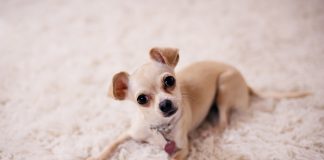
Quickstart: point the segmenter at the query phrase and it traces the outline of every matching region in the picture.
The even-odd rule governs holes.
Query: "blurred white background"
[[[234,118],[232,125],[222,137],[212,135],[206,139],[197,136],[193,141],[190,159],[324,159],[324,104],[323,98],[324,60],[324,2],[320,0],[283,0],[265,1],[249,0],[245,1],[197,0],[162,0],[158,1],[142,0],[111,1],[105,0],[52,0],[0,0],[0,150],[0,159],[13,159],[17,160],[30,159],[81,159],[96,154],[129,125],[134,109],[130,102],[116,102],[106,97],[108,85],[114,73],[123,70],[130,72],[138,66],[148,60],[148,50],[155,46],[167,46],[180,48],[180,61],[178,69],[197,60],[217,60],[232,64],[242,71],[250,85],[257,89],[278,90],[310,90],[315,94],[305,99],[280,101],[277,105],[274,112],[270,113],[259,110],[269,103],[254,104],[253,115],[243,122]],[[156,147],[131,141],[125,144],[115,157],[117,159],[166,159],[165,153]]]

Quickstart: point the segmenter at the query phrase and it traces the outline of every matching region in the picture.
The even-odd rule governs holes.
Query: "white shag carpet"
[[[222,136],[215,134],[203,139],[198,133],[208,130],[210,126],[206,124],[193,134],[190,160],[247,159],[270,159],[277,160],[298,159],[317,160],[324,159],[324,2],[320,0],[226,1],[170,0],[151,1],[147,0],[129,1],[87,0],[57,0],[53,1],[41,0],[0,0],[0,160],[81,160],[91,155],[96,155],[119,134],[129,126],[135,107],[129,102],[117,102],[107,98],[107,88],[114,73],[121,70],[132,71],[148,59],[148,50],[154,46],[165,46],[178,47],[180,51],[179,69],[195,61],[208,59],[224,61],[237,67],[243,74],[250,85],[259,90],[309,90],[314,95],[301,99],[282,100],[276,103],[270,100],[254,100],[250,112],[233,114],[231,125]],[[145,160],[143,159],[166,160],[168,156],[161,150],[153,146],[129,141],[123,145],[115,155],[114,159]]]

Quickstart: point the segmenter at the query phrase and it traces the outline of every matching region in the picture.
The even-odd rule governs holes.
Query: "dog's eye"
[[[174,86],[176,80],[175,79],[173,76],[168,76],[164,78],[164,83],[165,87],[170,87]]]
[[[148,96],[147,96],[143,94],[142,94],[138,96],[137,101],[139,104],[143,105],[147,103],[148,103]]]

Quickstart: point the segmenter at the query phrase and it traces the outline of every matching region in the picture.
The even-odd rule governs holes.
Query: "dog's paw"
[[[91,157],[90,157],[85,160],[101,160],[99,158]]]

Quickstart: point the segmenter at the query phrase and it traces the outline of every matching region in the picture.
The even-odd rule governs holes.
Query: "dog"
[[[176,73],[174,70],[178,63],[179,59],[178,49],[174,48],[160,48],[156,47],[151,49],[149,53],[151,61],[138,68],[134,73],[130,75],[126,72],[120,72],[114,75],[112,81],[109,91],[109,95],[117,100],[130,100],[136,103],[138,110],[136,120],[132,122],[131,127],[117,138],[112,144],[106,147],[99,157],[88,159],[105,160],[111,157],[120,144],[130,139],[133,139],[140,142],[145,142],[159,146],[164,149],[172,160],[182,160],[186,159],[189,153],[189,142],[188,135],[202,123],[211,109],[212,104],[217,104],[219,116],[217,128],[222,132],[229,123],[229,113],[234,109],[243,110],[249,107],[251,96],[255,95],[262,96],[249,87],[240,72],[236,68],[220,62],[210,61],[197,62]],[[308,95],[308,93],[302,92],[291,92],[287,93],[276,93],[269,96],[276,98],[285,98],[302,97]]]

